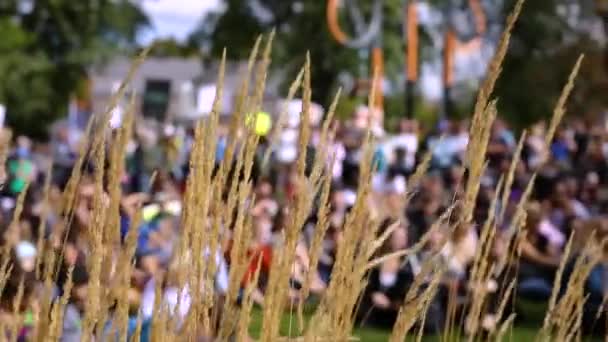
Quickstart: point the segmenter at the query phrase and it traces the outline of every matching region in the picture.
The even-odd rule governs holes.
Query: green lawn
[[[354,335],[359,338],[361,342],[378,342],[387,341],[390,335],[390,331],[381,330],[369,328],[356,328]],[[285,314],[281,323],[280,332],[282,336],[298,336],[297,316],[293,315]],[[533,341],[537,330],[532,328],[517,327],[519,328],[514,329],[512,334],[508,336],[510,341]],[[259,338],[259,334],[262,326],[262,311],[259,309],[253,309],[252,314],[252,318],[250,328],[250,333],[252,337]],[[422,339],[429,342],[442,340],[438,337],[432,336],[426,336]]]
[[[506,334],[505,341],[523,342],[530,341],[534,341],[542,319],[542,315],[539,317],[532,317],[526,320],[527,325],[523,326],[520,324]],[[366,328],[356,328],[354,335],[359,338],[361,342],[380,342],[387,341],[390,335],[389,331]],[[280,332],[282,336],[298,336],[297,331],[298,329],[296,316],[285,314],[281,323]],[[262,325],[262,311],[259,309],[253,309],[250,330],[251,336],[257,339],[259,335]],[[425,336],[422,340],[426,342],[441,341],[441,338],[434,336]],[[600,341],[599,339],[587,338],[583,341]],[[461,341],[465,341],[465,339],[456,338],[453,340]],[[411,340],[414,341],[413,337]]]

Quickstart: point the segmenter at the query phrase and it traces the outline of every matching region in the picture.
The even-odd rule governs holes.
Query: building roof
[[[203,66],[200,59],[196,58],[184,59],[186,58],[169,58],[149,57],[141,65],[132,82],[132,88],[140,92],[144,89],[146,80],[153,79],[169,80],[173,84],[179,84],[183,82],[191,81],[203,74]],[[97,67],[92,70],[93,94],[103,94],[111,91],[115,84],[123,80],[129,72],[132,62],[129,58],[123,57],[117,57],[101,67]]]

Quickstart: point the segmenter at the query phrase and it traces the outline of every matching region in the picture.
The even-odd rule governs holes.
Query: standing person
[[[8,162],[8,188],[9,196],[14,197],[18,196],[25,188],[27,184],[35,180],[36,176],[36,168],[31,158],[31,151],[32,143],[26,136],[20,136],[17,138],[15,150]]]
[[[143,127],[138,130],[137,145],[133,158],[134,188],[135,192],[147,192],[152,174],[162,166],[165,165],[165,160],[163,148],[160,145],[160,140],[157,133],[152,129],[148,127]]]
[[[464,128],[462,122],[455,120],[449,122],[446,134],[443,138],[437,137],[430,138],[428,142],[429,147],[433,152],[432,166],[439,169],[444,170],[458,162],[463,162],[469,141],[469,134]]]
[[[525,160],[529,169],[534,170],[538,169],[546,162],[549,155],[549,148],[545,141],[546,128],[544,122],[539,122],[533,126],[526,140],[522,154],[522,159]]]
[[[82,322],[87,295],[89,276],[85,265],[81,263],[76,263],[72,272],[72,292],[65,309],[62,334],[59,342],[77,342],[82,340]]]
[[[66,125],[61,125],[58,129],[51,142],[53,163],[53,180],[61,189],[66,185],[71,175],[72,170],[78,157],[78,152],[80,136],[70,129],[70,127]]]
[[[415,168],[416,158],[419,146],[418,131],[418,123],[414,120],[409,120],[405,119],[400,122],[398,134],[388,139],[384,145],[385,153],[388,156],[393,156],[390,159],[391,167],[401,170],[408,174],[412,172]]]

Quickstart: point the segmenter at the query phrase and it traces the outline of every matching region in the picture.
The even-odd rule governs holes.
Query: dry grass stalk
[[[141,203],[137,205],[137,214],[131,218],[130,228],[125,239],[124,249],[119,257],[118,265],[118,269],[115,276],[117,282],[118,290],[116,296],[112,300],[117,302],[117,307],[115,316],[114,325],[118,327],[119,336],[121,341],[126,340],[127,335],[128,309],[129,303],[127,299],[129,296],[128,292],[130,288],[130,283],[132,272],[134,266],[131,261],[134,256],[137,244],[137,237],[139,233],[140,224],[142,220],[141,207]]]
[[[246,212],[247,208],[243,205],[239,205],[237,210],[236,217],[233,225],[232,240],[232,247],[230,251],[230,256],[231,266],[229,272],[229,286],[223,310],[223,315],[218,336],[222,339],[228,339],[236,327],[234,323],[234,317],[237,317],[237,308],[236,303],[241,283],[245,273],[248,262],[247,251],[248,245],[251,237],[246,228],[251,227],[251,222],[246,223]],[[238,198],[238,203],[244,203],[251,192],[251,187],[247,184],[239,189]]]
[[[511,314],[501,325],[496,336],[496,341],[504,341],[504,337],[507,331],[513,324],[516,317],[516,315],[515,314]]]
[[[287,298],[288,284],[295,258],[296,247],[299,241],[301,230],[312,208],[315,193],[309,190],[310,181],[306,176],[307,147],[310,135],[309,116],[310,116],[311,96],[310,59],[308,55],[304,69],[303,96],[303,103],[298,145],[299,155],[296,165],[296,169],[298,180],[298,196],[291,204],[293,213],[284,229],[284,240],[280,247],[276,249],[277,256],[273,257],[264,308],[263,323],[261,341],[272,341],[278,339],[282,309]],[[324,164],[318,163],[314,168],[319,169]]]
[[[321,302],[311,320],[310,326],[315,328],[306,329],[305,341],[325,340],[330,337],[335,340],[344,340],[348,339],[352,327],[354,307],[364,285],[365,268],[367,253],[375,237],[378,225],[370,220],[368,202],[371,191],[370,184],[371,178],[373,150],[371,144],[371,136],[368,130],[363,146],[363,154],[359,168],[360,172],[356,200],[352,210],[347,217],[342,233],[343,237],[338,247],[331,281]],[[373,95],[376,90],[373,86],[370,96],[370,108],[373,108]]]
[[[216,94],[211,112],[207,120],[199,122],[194,144],[194,159],[196,163],[190,175],[189,182],[190,191],[189,195],[191,203],[186,205],[185,214],[191,219],[184,222],[187,226],[185,230],[189,232],[190,238],[186,237],[182,240],[184,248],[180,253],[188,251],[189,258],[180,257],[179,270],[183,273],[188,270],[188,265],[180,262],[190,260],[194,263],[188,275],[188,288],[194,301],[183,330],[184,335],[195,334],[199,329],[199,324],[202,320],[202,331],[211,331],[211,309],[213,305],[213,273],[215,273],[215,250],[209,253],[209,247],[217,237],[209,234],[212,230],[209,215],[210,205],[214,194],[210,190],[214,188],[212,177],[215,160],[216,143],[215,134],[218,126],[221,109],[225,67],[225,50],[219,69],[217,85],[218,90]],[[182,288],[181,279],[185,280],[185,276],[180,274],[180,288]],[[217,246],[217,242],[212,245]],[[211,263],[211,267],[206,266]]]
[[[85,130],[80,146],[78,156],[75,162],[69,179],[63,193],[63,200],[61,213],[62,213],[64,217],[71,219],[76,198],[77,189],[80,182],[82,169],[86,159],[89,150],[90,136],[93,132],[93,126],[94,118],[91,117]]]
[[[400,258],[420,252],[428,243],[434,233],[442,228],[444,224],[448,221],[455,208],[455,204],[453,204],[445,210],[439,218],[435,221],[424,235],[411,247],[382,256],[369,261],[370,262],[366,265],[366,269],[371,269],[380,265],[385,261],[396,258]],[[390,237],[390,233],[388,234],[385,233],[373,242],[369,257],[371,257],[376,250]],[[392,233],[399,225],[399,221],[389,227],[386,231]]]
[[[222,56],[220,67],[218,74],[217,91],[216,97],[213,104],[212,109],[210,129],[216,130],[219,124],[219,117],[222,110],[222,103],[224,83],[226,59],[226,51],[224,48]],[[210,249],[209,258],[213,259],[218,251],[219,235],[219,231],[221,223],[220,216],[216,214],[214,222],[211,222],[212,226],[212,230],[210,236]],[[210,151],[207,161],[207,169],[211,178],[216,157],[216,149],[217,141],[215,131],[208,134],[207,146]],[[214,203],[220,203],[221,199],[221,189],[217,182],[213,183],[210,178],[210,187],[214,196],[212,199]],[[206,283],[213,282],[213,275],[215,274],[216,264],[212,261],[205,276]],[[204,310],[209,309],[205,307]]]
[[[6,165],[6,163],[9,153],[12,136],[12,131],[5,129],[0,129],[0,165]],[[3,166],[0,170],[0,188],[3,188],[7,179],[6,170]]]
[[[231,266],[229,272],[229,286],[223,310],[224,314],[221,323],[219,333],[220,338],[225,339],[229,337],[234,331],[235,327],[233,319],[236,315],[237,309],[236,302],[242,280],[246,270],[248,260],[247,255],[247,249],[250,238],[246,228],[251,227],[250,223],[246,223],[246,209],[242,204],[237,208],[236,218],[233,223],[232,242],[232,246],[230,250],[230,256]],[[250,187],[246,186],[241,188],[238,194],[239,203],[244,203],[250,192]]]
[[[563,292],[552,310],[548,312],[543,327],[540,331],[536,341],[565,340],[566,336],[572,333],[573,328],[576,332],[580,327],[576,324],[581,318],[584,302],[587,300],[584,292],[584,285],[589,275],[592,270],[602,258],[603,249],[606,244],[606,239],[600,242],[596,241],[595,234],[592,233],[584,247],[574,262],[573,271],[565,289],[562,288],[562,284],[555,284],[554,288],[562,289]]]
[[[552,143],[554,135],[556,131],[558,126],[566,112],[565,107],[569,96],[574,86],[574,82],[578,74],[581,65],[584,58],[584,55],[581,54],[577,60],[570,74],[567,82],[562,91],[562,92],[554,109],[553,115],[546,135],[545,140],[546,145],[548,146]]]
[[[313,168],[310,178],[310,182],[313,186],[315,195],[321,189],[321,197],[317,214],[318,220],[309,253],[311,260],[310,269],[316,269],[322,240],[328,227],[329,209],[329,198],[331,187],[331,174],[324,165],[328,158],[328,152],[326,148],[330,134],[329,129],[329,124],[333,118],[342,90],[338,90],[330,107],[323,125],[319,145],[321,148],[316,154]],[[332,154],[329,165],[333,165],[336,156]],[[303,293],[307,293],[306,289]],[[305,288],[308,286],[305,283]]]
[[[40,340],[46,336],[46,330],[48,327],[53,291],[54,274],[55,272],[57,257],[52,248],[48,248],[44,257],[45,258],[43,280],[43,289],[41,299],[39,321],[37,335],[37,340]],[[56,232],[51,235],[51,239],[57,239]]]
[[[92,146],[94,161],[94,180],[95,192],[93,200],[92,221],[92,226],[88,234],[88,242],[91,253],[91,257],[86,268],[90,271],[90,277],[88,287],[88,295],[83,323],[83,341],[87,342],[91,340],[96,323],[103,323],[99,316],[104,314],[100,309],[104,303],[103,301],[104,297],[103,288],[101,283],[102,277],[102,263],[106,246],[103,245],[103,233],[106,217],[107,209],[107,198],[103,189],[105,168],[104,167],[105,159],[105,134],[100,134],[100,139],[98,144]]]
[[[491,278],[495,266],[493,261],[489,258],[494,247],[497,231],[496,222],[496,208],[502,187],[503,182],[503,178],[501,177],[496,187],[495,193],[487,213],[487,218],[482,228],[478,247],[473,262],[473,266],[469,282],[475,289],[474,294],[471,298],[470,308],[466,320],[465,325],[469,333],[473,333],[468,337],[471,342],[476,333],[477,334],[484,304],[488,294],[487,285]]]
[[[329,126],[333,118],[341,93],[341,89],[339,89],[334,98],[324,121],[319,144],[320,148],[316,153],[313,168],[309,180],[314,190],[312,192],[314,202],[314,197],[321,189],[321,196],[319,200],[319,206],[317,209],[317,222],[314,229],[314,233],[308,254],[310,259],[302,289],[300,291],[300,301],[298,307],[298,321],[301,334],[304,328],[303,309],[304,300],[309,296],[311,285],[315,276],[322,248],[322,243],[329,226],[329,219],[330,207],[329,198],[332,180],[331,174],[325,164],[328,156],[327,150],[328,140],[334,133],[329,131]],[[333,165],[336,155],[330,156],[332,160],[329,165]]]
[[[401,308],[400,309],[390,337],[389,341],[394,342],[403,341],[408,333],[419,318],[426,315],[425,313],[428,308],[430,302],[435,295],[440,281],[444,274],[445,269],[442,264],[437,262],[439,255],[433,257],[428,259],[423,265],[421,271],[416,277],[413,284],[409,288]],[[428,281],[428,285],[425,289],[421,291],[422,286]]]
[[[497,50],[488,67],[487,75],[479,91],[474,110],[473,119],[470,131],[470,140],[465,159],[465,164],[469,172],[469,176],[465,190],[465,195],[462,212],[463,222],[462,227],[468,227],[468,223],[471,221],[479,188],[480,180],[485,162],[485,157],[492,124],[496,115],[496,102],[489,103],[490,97],[494,89],[495,84],[500,74],[502,62],[506,54],[509,44],[511,32],[523,6],[524,0],[518,0],[513,10],[507,19],[507,23],[498,45]]]
[[[24,285],[25,278],[22,276],[20,280],[16,295],[13,299],[13,312],[14,317],[20,317],[21,313],[21,309],[23,302],[24,291],[25,283]],[[21,323],[19,319],[15,321],[11,322],[10,336],[10,340],[16,342],[18,337],[18,331],[21,327]]]
[[[505,179],[505,183],[502,195],[500,212],[497,221],[500,225],[503,223],[505,213],[509,200],[515,175],[515,172],[519,164],[521,159],[521,155],[525,141],[526,141],[527,132],[524,130],[521,135],[518,144],[514,153],[512,159],[510,166]]]
[[[141,340],[142,327],[143,323],[142,312],[140,311],[137,316],[136,327],[134,332],[133,335],[129,341],[130,342],[137,342]]]
[[[222,164],[222,170],[229,170],[234,157],[234,153],[238,139],[239,130],[240,130],[243,124],[243,120],[246,110],[246,100],[249,90],[249,85],[254,64],[257,58],[259,48],[262,38],[260,35],[256,40],[256,41],[249,56],[246,72],[242,81],[235,105],[235,111],[232,116],[229,129],[228,138],[228,143],[226,147],[224,160]]]
[[[85,334],[83,338],[87,340],[91,338],[95,322],[104,321],[97,318],[106,314],[96,310],[108,300],[101,290],[100,283],[101,263],[104,255],[103,244],[103,234],[106,216],[103,194],[103,173],[105,158],[105,151],[106,123],[110,120],[111,113],[124,93],[127,86],[148,53],[147,48],[134,62],[125,79],[121,84],[118,91],[111,97],[106,111],[99,117],[93,117],[88,123],[79,155],[63,195],[64,199],[62,206],[62,212],[66,221],[67,229],[70,229],[77,188],[80,181],[81,171],[85,161],[90,141],[92,141],[91,154],[95,159],[94,161],[96,165],[94,211],[93,217],[95,226],[101,228],[94,231],[89,241],[92,246],[93,256],[89,266],[92,274],[93,284],[93,295],[86,306],[96,312],[88,311],[84,321]],[[45,292],[48,296],[43,299],[41,314],[43,321],[50,308],[50,296],[52,284],[52,276],[54,272],[56,259],[55,255],[49,251],[49,255],[45,260],[49,261],[45,275]],[[101,119],[96,123],[100,126],[93,130],[95,118]],[[39,329],[39,337],[44,336],[44,329]],[[88,138],[92,133],[93,139]]]
[[[162,283],[166,280],[166,276],[155,279],[155,291],[153,311],[153,316],[156,318],[152,321],[151,330],[151,341],[161,341],[165,336],[168,329],[168,311],[167,307],[163,303],[163,298]]]
[[[135,93],[133,93],[122,123],[116,134],[110,150],[110,157],[108,174],[109,204],[108,214],[105,231],[104,243],[112,245],[120,244],[120,239],[119,229],[120,223],[120,205],[122,197],[121,180],[125,167],[126,162],[125,158],[126,148],[131,136],[135,114]]]
[[[518,0],[507,19],[505,28],[502,34],[496,51],[488,67],[487,75],[480,88],[474,110],[474,123],[476,119],[482,119],[482,115],[487,109],[488,104],[496,82],[500,74],[502,63],[507,52],[510,40],[512,30],[521,12],[525,0]],[[468,154],[468,157],[474,158],[474,155]],[[469,161],[472,159],[466,159]]]
[[[253,305],[253,300],[252,295],[258,286],[259,276],[260,275],[262,258],[258,258],[256,270],[254,274],[250,283],[246,287],[243,296],[240,313],[239,313],[237,334],[238,338],[238,341],[247,341],[249,334],[249,329],[251,318],[251,312]]]
[[[9,277],[10,276],[13,269],[13,266],[9,258],[4,258],[4,259],[1,266],[0,267],[0,293],[2,293],[3,292]]]
[[[408,183],[408,187],[407,191],[405,195],[406,201],[403,206],[406,206],[415,194],[424,176],[427,172],[430,166],[432,160],[433,154],[433,150],[427,150],[423,156],[420,163],[417,166],[413,175],[409,178]]]
[[[46,226],[48,218],[49,212],[50,203],[49,198],[50,193],[52,172],[52,168],[49,168],[45,176],[45,180],[43,188],[43,198],[41,206],[40,219],[39,224],[37,228],[38,234],[38,238],[36,246],[37,252],[35,271],[35,275],[37,280],[41,279],[41,275],[42,271],[41,267],[43,258],[45,254],[45,247],[44,238],[46,235]]]
[[[576,301],[576,305],[575,314],[569,325],[570,329],[564,329],[564,332],[568,334],[562,337],[564,341],[575,341],[575,335],[579,337],[579,342],[580,340],[581,329],[583,314],[584,307],[588,299],[589,295],[586,295],[583,300]]]
[[[564,250],[560,264],[556,273],[551,296],[549,300],[547,313],[544,320],[542,329],[541,330],[541,334],[549,329],[549,326],[554,313],[559,294],[561,290],[563,273],[564,273],[567,262],[569,261],[574,239],[574,234],[575,233],[571,234]]]
[[[48,335],[44,335],[43,338],[48,336],[48,340],[53,341],[58,341],[62,334],[64,312],[70,298],[73,284],[72,280],[72,276],[74,267],[72,266],[68,268],[67,274],[67,278],[63,288],[63,293],[61,297],[58,301],[54,303],[51,312],[50,319],[50,325],[48,331]]]
[[[274,127],[269,140],[269,145],[267,149],[264,154],[262,161],[262,169],[265,170],[269,160],[271,152],[276,145],[279,138],[281,132],[283,131],[289,108],[289,104],[294,98],[296,93],[301,85],[304,73],[304,67],[302,67],[299,72],[297,76],[290,86],[288,92],[288,94],[277,119],[275,123]]]
[[[263,53],[262,59],[258,64],[255,77],[254,93],[252,103],[247,114],[256,114],[261,108],[265,90],[267,75],[271,60],[271,55],[272,47],[275,35],[275,30],[273,29],[269,35],[266,42]]]
[[[215,175],[213,169],[224,65],[223,57],[217,95],[210,118],[197,126],[182,220],[184,231],[179,244],[177,277],[180,287],[189,286],[194,302],[185,322],[176,322],[162,303],[161,281],[157,279],[153,329],[153,340],[192,339],[199,331],[211,331],[211,313],[215,308],[211,289],[216,268],[213,260],[218,249],[222,225],[232,228],[230,283],[218,338],[226,340],[236,332],[238,340],[246,340],[252,305],[251,295],[259,276],[259,264],[252,283],[246,287],[243,307],[238,311],[236,299],[249,259],[247,255],[251,235],[252,219],[248,212],[250,204],[254,202],[250,180],[258,139],[248,126],[243,128],[243,116],[260,109],[269,61],[272,34],[264,50],[262,61],[257,66],[253,97],[248,97],[251,72],[257,58],[260,40],[255,44],[230,129],[230,137],[225,159]],[[429,238],[426,234],[413,248],[369,261],[374,253],[396,227],[377,237],[378,223],[370,214],[368,203],[371,194],[370,181],[372,173],[372,140],[368,131],[365,142],[356,204],[346,220],[343,232],[343,242],[339,245],[334,271],[326,295],[315,313],[304,340],[348,340],[353,326],[353,311],[366,284],[365,277],[368,270],[391,258],[402,257],[420,250]],[[284,232],[284,244],[276,249],[264,311],[262,341],[273,341],[279,338],[279,327],[299,235],[312,206],[314,196],[321,190],[321,204],[318,210],[318,221],[310,252],[312,269],[316,269],[322,240],[328,226],[330,175],[324,168],[327,158],[326,146],[329,134],[329,126],[337,101],[337,96],[324,124],[320,146],[311,175],[306,177],[306,148],[310,138],[308,119],[310,108],[310,62],[307,58],[307,64],[290,89],[291,99],[304,78],[303,115],[299,141],[300,154],[297,163],[299,196],[289,205],[292,213]],[[105,207],[103,191],[105,144],[105,133],[99,131],[94,135],[92,151],[96,163],[95,178],[96,193],[93,212],[94,225],[88,240],[92,252],[89,267],[91,278],[83,338],[89,341],[96,332],[100,334],[108,314],[109,303],[102,288],[104,269],[101,265],[116,238],[117,200],[120,196],[117,178],[123,164],[124,146],[130,129],[124,128],[118,134],[112,146],[109,176],[110,208]],[[492,122],[496,114],[495,102],[489,101],[509,39],[509,33],[524,2],[518,1],[490,69],[489,75],[479,94],[471,131],[472,141],[467,152],[467,165],[470,177],[466,189],[463,218],[456,225],[468,228],[479,189],[479,181],[485,168],[485,156]],[[589,243],[589,250],[577,262],[578,273],[571,279],[565,296],[558,301],[553,297],[552,311],[547,318],[549,335],[562,339],[573,338],[580,330],[581,314],[585,300],[581,287],[597,258],[598,245]],[[400,342],[416,322],[425,320],[427,308],[443,274],[443,268],[432,267],[434,259],[429,259],[407,294],[391,339]],[[112,298],[118,302],[114,322],[121,340],[126,339],[128,277],[131,273],[137,227],[129,230],[114,280],[118,285]],[[489,219],[485,222],[479,250],[476,254],[472,283],[484,284],[489,276],[502,268],[489,260],[492,242],[496,233],[495,225],[503,220],[504,208],[497,219]],[[50,312],[49,336],[54,340],[60,337],[62,316],[71,290],[71,269],[63,298],[51,308],[43,298],[42,323]],[[70,218],[84,156],[83,151],[65,195],[64,213]],[[564,105],[580,63],[580,58],[559,102],[547,137],[550,141],[563,112]],[[522,136],[502,194],[503,207],[507,200],[523,141]],[[525,214],[524,205],[520,203],[508,233],[518,239]],[[427,169],[431,157],[428,153],[410,181],[409,198]],[[55,266],[55,256],[47,253],[49,263],[44,270],[45,292],[50,296],[49,288]],[[477,324],[485,298],[483,294],[473,301],[470,317],[471,324]],[[514,316],[509,316],[495,335],[500,339],[512,323]],[[449,219],[453,206],[430,229],[437,229]],[[302,299],[309,293],[311,277],[309,273],[304,284]],[[507,299],[515,286],[511,281],[505,291]],[[499,319],[507,303],[505,298],[499,305]],[[244,144],[238,145],[237,138],[244,128]],[[533,182],[532,178],[521,203],[526,201]],[[139,315],[136,337],[140,335],[142,319]],[[228,184],[230,189],[226,199],[221,197]],[[496,196],[491,205],[492,214],[498,201]],[[188,260],[192,262],[190,269],[183,267]],[[430,276],[430,286],[422,289]]]
[[[318,148],[315,154],[315,158],[310,176],[310,183],[313,185],[314,193],[317,193],[320,189],[324,175],[331,172],[327,171],[332,169],[329,166],[333,167],[335,160],[335,155],[328,155],[328,147],[330,139],[335,136],[335,130],[330,128],[330,124],[332,123],[336,109],[342,94],[342,89],[340,88],[336,93],[325,117],[321,130]],[[332,159],[328,165],[327,162],[330,159]]]
[[[30,184],[26,183],[22,191],[18,196],[13,213],[13,216],[9,225],[9,230],[18,229],[18,226],[21,219],[21,213],[22,215],[25,199],[25,198],[29,189]],[[3,247],[7,248],[12,248],[11,242]]]
[[[516,283],[516,279],[512,279],[501,296],[502,300],[501,300],[495,315],[496,322],[501,322],[503,317],[504,311],[512,295],[515,288]],[[491,331],[491,337],[497,336],[500,330],[500,327],[498,331],[495,330]]]
[[[493,101],[486,106],[483,112],[475,113],[470,130],[470,141],[468,147],[466,159],[468,172],[468,175],[463,202],[462,215],[463,224],[459,226],[467,230],[472,219],[481,182],[481,178],[486,169],[486,153],[492,129],[493,123],[497,115],[496,105],[496,101]]]

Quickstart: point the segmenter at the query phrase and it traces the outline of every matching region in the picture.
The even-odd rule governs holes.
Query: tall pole
[[[354,23],[356,36],[352,39],[341,29],[338,20],[338,0],[327,0],[327,16],[328,28],[334,39],[341,44],[351,48],[360,49],[364,48],[370,51],[371,59],[371,65],[370,72],[373,83],[373,73],[378,72],[375,87],[376,91],[374,101],[376,109],[380,109],[382,112],[384,102],[383,97],[383,89],[382,82],[384,78],[384,65],[382,43],[382,13],[384,0],[374,0],[371,19],[367,26],[363,22],[360,10],[355,0],[345,0],[345,6],[348,6],[350,18]]]
[[[412,118],[414,115],[414,104],[415,88],[418,78],[418,56],[419,52],[418,35],[418,26],[417,5],[416,0],[411,0],[405,8],[404,18],[405,22],[406,54],[405,63],[406,67],[405,98],[405,113],[407,118]]]
[[[469,9],[472,13],[475,34],[471,37],[462,38],[458,37],[456,23],[451,21],[453,11],[457,10],[454,4],[448,6],[446,16],[448,19],[444,39],[443,62],[443,87],[444,115],[448,118],[453,116],[453,107],[451,95],[454,82],[454,77],[455,57],[456,51],[462,51],[470,48],[470,43],[480,39],[480,38],[486,31],[486,23],[487,19],[482,6],[480,0],[468,0]]]
[[[602,20],[603,24],[604,31],[605,37],[608,37],[608,1],[606,0],[597,0],[595,1],[596,11]],[[608,49],[604,49],[604,57],[603,55],[604,63],[604,67],[608,72]]]
[[[453,113],[453,108],[451,98],[451,92],[454,81],[454,58],[456,46],[456,35],[452,29],[448,29],[445,34],[445,38],[443,56],[443,88],[444,110],[444,116],[447,118],[451,117]]]

